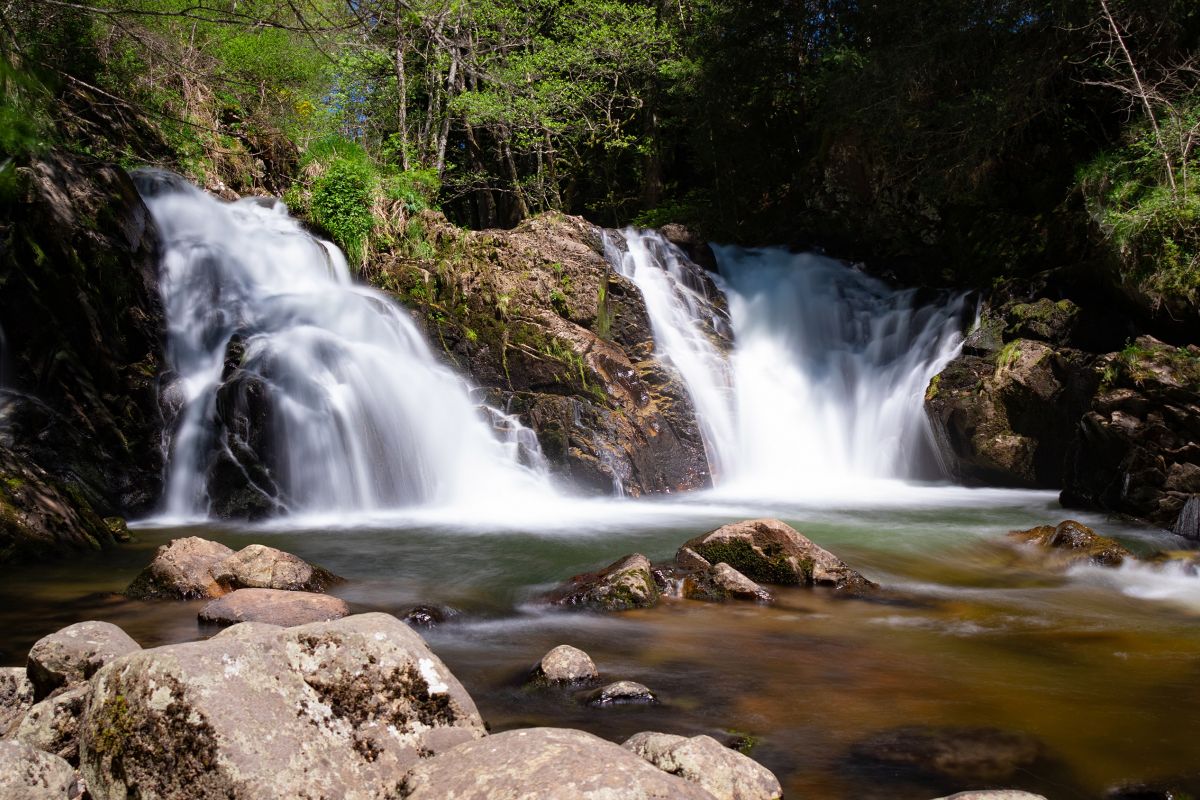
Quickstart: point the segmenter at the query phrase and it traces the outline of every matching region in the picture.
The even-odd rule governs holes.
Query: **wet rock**
[[[698,786],[661,771],[622,747],[581,731],[550,728],[531,728],[504,732],[460,746],[418,766],[405,778],[404,795],[408,800],[498,800],[502,798],[552,798],[562,800],[712,800],[712,795]]]
[[[132,599],[200,599],[217,597],[226,592],[217,579],[221,564],[235,552],[223,544],[196,537],[173,540],[159,547],[153,560],[134,580],[124,593]]]
[[[852,755],[856,759],[890,769],[899,769],[957,781],[1002,782],[1018,777],[1043,757],[1042,745],[1035,739],[1023,734],[987,728],[935,728],[914,726],[894,729],[877,733],[853,748]]]
[[[74,624],[44,637],[36,642],[28,654],[26,670],[29,680],[33,684],[35,700],[41,700],[60,687],[71,686],[87,680],[104,665],[121,656],[141,649],[139,645],[118,627],[108,622],[89,621]]]
[[[415,628],[429,629],[450,621],[459,616],[460,612],[452,607],[446,606],[418,605],[407,611],[402,618],[406,623]]]
[[[78,765],[79,721],[91,692],[90,685],[84,684],[44,700],[33,706],[18,725],[13,738],[45,752],[51,753],[74,765]]]
[[[35,689],[24,668],[0,668],[0,738],[4,738],[21,720],[34,703]]]
[[[709,736],[686,737],[654,732],[643,732],[633,736],[622,745],[666,772],[680,777],[703,788],[719,800],[779,800],[782,796],[782,787],[771,772],[746,756],[724,746]]]
[[[598,678],[599,673],[591,657],[584,651],[566,644],[557,646],[545,654],[534,668],[533,673],[533,680],[549,683],[580,683],[592,681]]]
[[[1086,526],[1073,520],[1065,520],[1057,526],[1041,526],[1023,531],[1013,531],[1008,534],[1012,539],[1032,544],[1064,556],[1065,564],[1087,562],[1102,566],[1114,567],[1135,556],[1116,540],[1098,534]]]
[[[483,735],[484,725],[468,693],[414,631],[393,616],[375,613],[284,629],[256,623],[232,627],[210,640],[139,651],[108,665],[93,678],[93,697],[81,722],[81,768],[94,797],[221,797],[230,800],[280,800],[301,797],[383,798],[397,795],[402,775],[421,760]]]
[[[270,457],[277,451],[270,438],[276,427],[274,401],[270,384],[262,376],[240,367],[242,342],[236,336],[230,344],[223,381],[216,394],[217,435],[223,446],[218,448],[206,472],[206,491],[210,499],[210,513],[221,518],[258,520],[279,512],[286,506],[283,493],[274,476],[275,465]]]
[[[51,754],[42,752],[26,744],[12,741],[0,741],[0,796],[8,800],[68,800],[75,781],[75,772],[65,760]]]
[[[1064,506],[1097,508],[1138,517],[1168,529],[1183,523],[1184,536],[1188,527],[1184,511],[1189,500],[1200,493],[1200,384],[1200,346],[1174,347],[1144,335],[1123,350],[1103,357],[1096,366],[1100,386],[1072,429],[1075,435],[1068,455],[1060,500]]]
[[[1200,542],[1200,495],[1193,494],[1189,496],[1178,516],[1173,527],[1173,532],[1177,535],[1195,542]]]
[[[942,798],[936,800],[1048,800],[1044,796],[1017,790],[975,790],[961,792]]]
[[[615,611],[654,606],[659,598],[659,592],[653,578],[650,561],[642,554],[632,554],[617,561],[597,573],[587,573],[575,576],[549,594],[548,599],[552,604],[563,606],[581,606],[600,611]]]
[[[715,602],[722,602],[730,599],[747,600],[762,603],[771,603],[774,599],[769,592],[723,561],[705,570],[689,574],[683,578],[682,595],[687,598]]]
[[[726,525],[690,540],[682,548],[690,549],[711,563],[723,563],[752,580],[770,584],[827,586],[851,594],[872,590],[878,587],[830,553],[817,545],[783,522],[773,519],[757,519]]]
[[[311,592],[322,592],[342,580],[323,568],[311,565],[294,555],[260,544],[251,544],[226,558],[215,571],[216,582],[229,589],[268,589]]]
[[[712,564],[689,547],[685,546],[680,548],[676,555],[675,560],[676,565],[682,569],[687,570],[695,570],[699,571],[711,569]]]
[[[349,616],[351,610],[343,600],[324,594],[274,589],[250,589],[236,590],[210,602],[200,610],[198,617],[201,623],[225,626],[246,622],[260,622],[283,627],[289,627],[338,619]]]
[[[599,688],[587,695],[586,700],[588,705],[599,707],[628,704],[652,704],[658,702],[656,695],[645,686],[633,681],[618,681]]]

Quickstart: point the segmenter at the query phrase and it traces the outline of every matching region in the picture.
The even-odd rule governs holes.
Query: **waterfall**
[[[780,496],[805,495],[868,479],[916,479],[940,477],[922,404],[926,385],[960,349],[964,298],[960,296],[929,304],[919,303],[915,290],[896,290],[840,261],[813,254],[774,249],[715,248],[720,274],[714,279],[727,299],[735,346],[727,358],[711,343],[713,303],[695,290],[697,267],[657,232],[625,230],[626,252],[609,247],[613,267],[634,281],[644,294],[660,356],[679,370],[695,405],[718,486],[741,493]]]
[[[251,440],[261,449],[262,471],[236,461],[253,489],[270,480],[277,489],[270,500],[282,511],[365,511],[403,507],[508,501],[545,486],[536,439],[511,416],[473,403],[466,383],[439,363],[406,311],[382,294],[354,283],[339,249],[307,233],[279,201],[251,198],[224,204],[169,174],[149,172],[139,175],[139,187],[160,230],[164,247],[160,284],[167,317],[167,361],[176,378],[164,392],[164,404],[175,411],[169,438],[166,513],[189,518],[209,512],[214,468],[240,444]],[[242,412],[230,419],[230,403]]]

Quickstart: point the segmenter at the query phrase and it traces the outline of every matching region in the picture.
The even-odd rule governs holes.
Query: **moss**
[[[925,394],[925,400],[928,401],[934,400],[938,396],[940,384],[941,374],[939,373],[934,375],[930,382]]]
[[[741,539],[730,539],[695,546],[696,551],[713,565],[723,562],[755,581],[780,585],[795,585],[803,583],[812,583],[813,563],[811,559],[802,559],[799,565],[799,577],[781,547],[769,546],[759,551],[748,541]]]
[[[1011,367],[1021,356],[1022,352],[1020,346],[1020,342],[1015,341],[1007,344],[1000,350],[997,356],[997,368],[1004,369]]]
[[[118,758],[124,750],[129,739],[137,727],[130,713],[128,702],[123,694],[119,694],[110,701],[103,704],[96,722],[96,731],[92,739],[91,749],[102,757],[114,759]]]

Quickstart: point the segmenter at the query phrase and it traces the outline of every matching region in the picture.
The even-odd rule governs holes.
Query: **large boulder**
[[[414,768],[405,779],[402,795],[407,800],[616,800],[713,800],[713,795],[697,785],[661,771],[624,748],[582,731],[550,728],[533,728],[504,732],[453,749]]]
[[[43,491],[0,491],[0,561],[87,549],[115,542],[88,520],[147,511],[160,495],[162,476],[161,419],[157,399],[157,377],[162,365],[164,320],[157,284],[159,245],[156,227],[128,175],[121,168],[56,152],[17,166],[15,190],[0,198],[0,309],[6,355],[4,384],[0,401],[0,487],[33,474],[37,482],[54,490],[53,503]],[[82,528],[69,524],[41,524],[46,516],[86,521]]]
[[[549,600],[552,604],[563,606],[577,606],[604,611],[617,611],[656,605],[660,594],[653,578],[651,564],[645,556],[640,554],[631,554],[595,573],[576,575],[550,593]]]
[[[1176,526],[1189,500],[1200,492],[1200,347],[1176,348],[1144,335],[1122,351],[1103,357],[1097,366],[1101,385],[1073,430],[1075,435],[1068,457],[1061,498],[1064,506],[1097,508],[1143,518],[1168,529]],[[1183,525],[1180,533],[1187,533],[1188,525]]]
[[[0,796],[7,800],[68,800],[75,781],[75,773],[71,766],[59,757],[43,752],[23,743],[10,741],[0,741]]]
[[[1041,526],[1027,530],[1009,532],[1009,538],[1041,548],[1058,557],[1059,561],[1065,565],[1083,562],[1112,567],[1121,565],[1125,560],[1134,558],[1133,554],[1116,540],[1098,534],[1087,526],[1073,520],[1065,520],[1057,526]]]
[[[831,553],[823,549],[783,522],[775,519],[755,519],[726,525],[689,540],[679,550],[688,550],[713,564],[723,563],[750,579],[770,584],[824,586],[848,593],[857,593],[877,588],[874,584]]]
[[[324,568],[309,564],[295,555],[260,544],[251,544],[225,559],[215,572],[216,581],[223,586],[233,589],[267,589],[312,592],[322,592],[341,580]]]
[[[74,765],[78,764],[79,721],[91,693],[90,684],[83,684],[48,698],[34,705],[23,718],[13,734],[13,738],[61,758]]]
[[[780,800],[783,794],[781,785],[771,772],[746,756],[721,744],[709,736],[686,737],[656,732],[641,732],[624,742],[623,747],[632,751],[664,771],[699,785],[719,800]]]
[[[35,702],[35,689],[24,668],[0,668],[0,738],[4,738],[21,720]]]
[[[133,792],[146,797],[215,797],[262,800],[303,797],[380,798],[395,796],[404,773],[423,759],[485,734],[483,723],[468,693],[414,631],[395,617],[374,613],[284,629],[252,622],[231,627],[209,640],[140,651],[107,665],[92,679],[93,696],[81,723],[80,759],[90,792],[98,800],[117,800]]]
[[[235,552],[225,545],[197,537],[188,537],[174,540],[159,547],[153,560],[134,580],[124,593],[132,599],[197,599],[217,597],[226,592],[217,579],[217,573],[224,561]]]
[[[89,621],[74,624],[46,636],[36,642],[28,654],[26,671],[35,691],[35,700],[42,700],[60,687],[71,686],[86,681],[103,666],[121,656],[141,649],[137,643],[118,627],[110,623],[98,621]]]
[[[287,627],[334,620],[349,616],[350,610],[347,604],[339,598],[317,593],[271,589],[239,589],[207,603],[198,613],[199,621],[207,624],[227,626],[243,622],[258,622]]]

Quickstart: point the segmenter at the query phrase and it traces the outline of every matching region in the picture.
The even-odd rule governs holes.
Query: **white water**
[[[308,234],[280,203],[261,203],[251,198],[227,205],[169,175],[151,174],[141,177],[142,189],[165,243],[161,284],[168,324],[168,362],[179,379],[173,390],[183,404],[171,439],[165,510],[170,517],[191,518],[208,513],[207,472],[220,444],[215,405],[230,339],[241,334],[245,347],[241,368],[266,380],[271,411],[271,440],[281,443],[268,458],[288,511],[361,512],[421,505],[482,507],[548,491],[542,472],[521,465],[520,451],[535,442],[513,417],[496,412],[482,414],[463,381],[440,364],[405,311],[382,294],[352,282],[344,257],[335,247]]]
[[[680,371],[696,408],[715,480],[723,491],[742,496],[795,497],[843,493],[848,485],[867,492],[869,480],[940,478],[922,405],[927,383],[958,353],[963,299],[958,297],[936,305],[917,305],[914,291],[896,291],[843,263],[813,254],[795,254],[779,249],[717,248],[721,286],[728,302],[736,348],[727,362],[712,342],[713,320],[720,316],[711,301],[693,287],[703,286],[694,264],[656,232],[626,230],[625,253],[610,245],[609,258],[620,272],[635,282],[644,295],[660,355]]]

